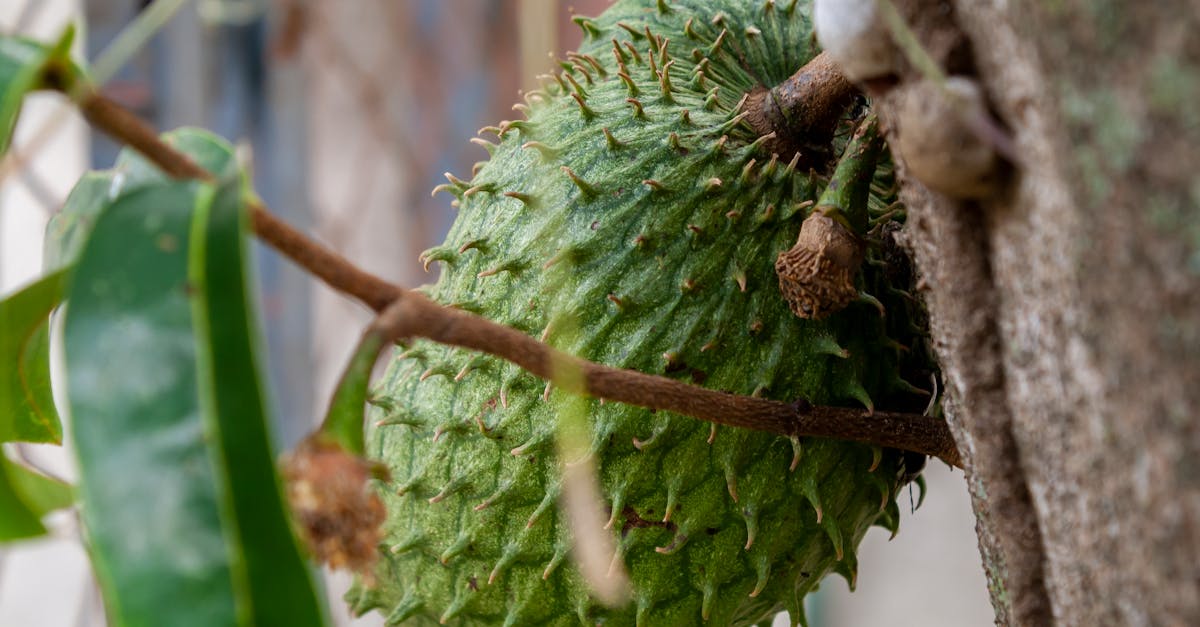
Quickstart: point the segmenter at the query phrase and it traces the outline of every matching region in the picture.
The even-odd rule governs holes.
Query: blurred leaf
[[[164,142],[187,155],[198,165],[214,175],[217,179],[225,180],[233,176],[238,167],[233,148],[225,139],[205,129],[189,127],[182,127],[160,135]],[[123,186],[128,189],[150,182],[169,180],[170,178],[156,166],[139,153],[129,148],[124,148],[118,156],[114,169],[124,176]]]
[[[31,91],[55,87],[50,81],[58,80],[53,72],[65,71],[73,75],[79,72],[69,59],[68,52],[74,36],[74,27],[68,27],[56,43],[49,45],[22,37],[0,36],[0,154],[6,153],[19,114],[24,96]]]
[[[192,326],[187,244],[197,195],[209,188],[194,182],[178,182],[143,188],[122,196],[98,216],[92,236],[82,251],[68,295],[71,301],[64,324],[69,404],[81,478],[82,517],[92,544],[92,560],[115,625],[228,625],[237,624],[230,556],[220,519],[217,489],[197,393],[196,349]]]
[[[6,465],[8,477],[17,492],[33,512],[39,517],[52,511],[72,506],[75,500],[74,490],[72,486],[57,479],[42,474],[17,463],[12,462],[0,456],[0,465]]]
[[[61,443],[62,429],[52,396],[50,379],[48,330],[49,314],[61,300],[65,287],[67,270],[52,273],[0,302],[0,442],[13,440],[42,443]]]
[[[46,530],[39,520],[39,516],[25,500],[22,493],[17,489],[12,472],[13,466],[0,456],[0,542],[29,538],[44,534]]]
[[[143,185],[171,180],[135,150],[126,148],[121,151],[113,170],[88,172],[76,183],[60,212],[51,218],[46,230],[44,267],[57,269],[69,264],[75,259],[86,241],[99,211],[122,194]],[[237,167],[233,147],[224,139],[206,130],[193,128],[181,128],[161,135],[165,142],[191,157],[197,163],[223,180],[234,175]]]
[[[22,38],[8,37],[0,37],[0,154],[6,152],[19,114],[24,96],[37,88],[40,71],[50,53],[50,48],[42,44]]]
[[[51,217],[47,226],[44,242],[44,267],[47,271],[59,269],[72,263],[77,257],[84,244],[101,209],[115,199],[121,190],[122,178],[111,171],[95,171],[86,173],[75,184],[60,211]]]
[[[228,184],[219,189],[205,183],[159,180],[126,191],[100,213],[74,273],[64,331],[72,425],[81,471],[82,514],[92,543],[93,559],[114,625],[321,625],[325,619],[287,520],[273,462],[255,356],[257,345],[246,289],[239,185]]]

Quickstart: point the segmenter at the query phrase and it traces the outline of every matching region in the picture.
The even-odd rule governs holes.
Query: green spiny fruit
[[[448,176],[460,213],[445,243],[422,254],[424,263],[441,262],[442,275],[427,292],[433,299],[519,329],[587,359],[741,394],[851,406],[912,402],[912,387],[900,377],[906,346],[918,341],[895,269],[872,250],[859,284],[874,294],[821,321],[793,316],[779,289],[773,261],[795,241],[802,221],[828,184],[833,164],[798,172],[795,159],[768,153],[740,110],[743,95],[782,82],[813,56],[807,2],[621,0],[599,18],[579,19],[586,42],[540,90],[527,94],[528,117],[491,128],[501,139],[470,182]],[[610,528],[632,582],[632,602],[615,610],[597,604],[568,558],[572,535],[556,504],[561,490],[554,440],[559,411],[569,398],[508,362],[418,340],[394,361],[377,393],[368,453],[388,465],[392,479],[380,489],[390,515],[373,585],[357,587],[348,597],[358,613],[379,608],[389,624],[754,624],[783,609],[803,622],[802,599],[831,570],[855,581],[855,547],[872,523],[895,529],[901,455],[863,445],[818,439],[793,440],[615,403],[588,402],[592,450],[611,516]],[[868,203],[876,215],[888,204],[888,176],[881,173]]]

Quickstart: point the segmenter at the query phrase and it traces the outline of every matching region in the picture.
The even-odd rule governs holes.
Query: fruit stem
[[[337,444],[347,452],[360,457],[365,455],[363,423],[371,372],[382,350],[393,342],[380,326],[380,320],[389,314],[386,309],[364,332],[333,393],[326,416],[317,432],[319,437]]]
[[[829,184],[820,197],[812,212],[802,225],[796,244],[778,256],[775,266],[782,294],[794,313],[801,318],[824,318],[844,308],[860,296],[854,282],[864,259],[866,243],[862,238],[868,228],[869,220],[867,208],[870,189],[883,143],[877,119],[871,114],[859,126],[848,145]]]
[[[866,234],[869,220],[868,205],[870,186],[875,174],[877,162],[883,148],[883,142],[877,117],[873,114],[867,116],[859,125],[847,146],[829,185],[821,195],[814,209],[846,225],[856,234],[861,236]]]
[[[791,436],[813,436],[862,442],[937,456],[952,466],[961,467],[961,459],[945,421],[925,415],[813,406],[805,401],[790,403],[716,391],[657,376],[600,365],[563,353],[517,330],[462,311],[434,303],[421,294],[401,288],[367,272],[271,215],[258,198],[248,200],[253,229],[260,239],[337,290],[355,298],[377,312],[389,311],[374,324],[388,339],[422,337],[440,343],[481,351],[511,362],[565,390],[654,409],[666,410],[715,423]],[[154,130],[130,112],[91,90],[77,100],[86,118],[101,131],[136,149],[172,177],[212,180],[212,174],[195,164],[191,159],[160,140]],[[584,375],[560,381],[555,375],[554,364],[571,363]]]
[[[774,131],[777,137],[767,145],[767,150],[779,154],[782,161],[788,161],[793,154],[799,153],[804,164],[809,167],[818,167],[828,159],[831,141],[839,119],[859,95],[859,89],[845,77],[827,53],[821,52],[789,78],[770,89],[760,88],[751,93],[746,105],[747,121],[762,136]]]
[[[521,332],[463,311],[439,305],[416,292],[409,292],[394,305],[399,315],[389,318],[398,324],[387,331],[391,337],[422,337],[436,342],[481,351],[509,361],[569,392],[608,399],[648,408],[670,411],[710,422],[791,436],[811,436],[857,441],[933,455],[957,467],[962,463],[945,421],[924,415],[811,405],[804,401],[791,403],[720,392],[663,377],[601,365],[561,352]],[[569,377],[559,376],[564,370],[580,373]]]

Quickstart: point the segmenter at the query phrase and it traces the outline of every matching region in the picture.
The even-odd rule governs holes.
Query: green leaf
[[[33,512],[40,517],[52,511],[69,507],[74,504],[75,498],[74,488],[65,482],[42,474],[17,463],[12,462],[0,456],[0,465],[6,466],[8,476],[16,491]]]
[[[216,475],[211,463],[197,391],[196,353],[187,276],[189,231],[200,184],[180,182],[142,188],[119,198],[101,214],[82,253],[68,295],[71,301],[64,325],[69,404],[81,478],[82,517],[91,540],[93,564],[116,625],[235,625],[234,578],[219,511]]]
[[[14,466],[0,455],[0,542],[36,537],[44,534],[46,530],[39,520],[39,516],[25,499],[23,494],[17,487],[11,473]]]
[[[48,271],[58,269],[71,264],[77,257],[85,242],[100,211],[117,197],[122,189],[122,178],[111,171],[96,171],[86,173],[76,182],[60,211],[49,219],[44,240],[44,268]]]
[[[24,96],[37,87],[37,79],[43,65],[49,56],[50,50],[47,46],[22,38],[0,37],[0,154],[6,153],[19,114]]]
[[[13,440],[42,443],[61,443],[62,429],[51,392],[48,332],[49,314],[61,300],[66,282],[66,270],[59,270],[0,301],[0,442]]]
[[[260,345],[247,272],[251,259],[244,234],[246,218],[239,184],[235,179],[219,187],[208,211],[201,209],[193,223],[190,270],[194,290],[193,311],[201,376],[202,405],[220,457],[217,461],[225,500],[227,524],[235,527],[247,589],[241,592],[252,597],[253,625],[321,626],[323,613],[292,528],[276,468],[257,359]]]
[[[46,230],[44,266],[49,270],[69,265],[76,257],[84,244],[101,209],[111,203],[122,194],[143,185],[171,180],[155,166],[134,150],[126,148],[121,151],[113,170],[87,172],[74,186],[61,211],[51,218]],[[164,141],[189,156],[200,165],[222,179],[233,176],[237,167],[233,147],[222,138],[206,130],[186,127],[162,134]]]
[[[54,87],[52,82],[56,80],[51,70],[66,70],[73,75],[79,72],[71,63],[67,54],[74,35],[74,28],[70,26],[53,46],[21,37],[0,36],[0,154],[6,152],[18,118],[24,96],[32,91]]]
[[[233,176],[238,167],[232,146],[225,139],[204,129],[189,127],[182,127],[160,135],[164,142],[187,155],[198,165],[214,175],[217,179],[225,180]],[[123,186],[128,189],[150,182],[160,182],[170,178],[138,152],[129,148],[124,148],[118,156],[114,169],[124,176]]]
[[[81,476],[82,514],[91,542],[94,563],[114,625],[321,625],[325,622],[312,583],[287,520],[273,460],[255,354],[257,346],[247,290],[239,187],[162,180],[126,191],[101,212],[80,257],[70,289],[64,332],[69,397]]]

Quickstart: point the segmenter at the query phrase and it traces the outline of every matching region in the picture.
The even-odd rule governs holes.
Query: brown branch
[[[418,293],[408,293],[386,317],[392,339],[419,336],[441,343],[481,351],[512,362],[543,379],[554,380],[565,364],[583,374],[586,389],[573,391],[638,406],[669,411],[715,423],[791,436],[814,436],[863,442],[924,453],[941,458],[951,465],[959,466],[958,452],[943,420],[922,415],[809,405],[805,402],[789,403],[716,391],[667,378],[598,364],[563,353],[517,330],[472,314],[437,304]]]
[[[353,297],[377,312],[384,310],[390,304],[411,294],[402,288],[359,268],[345,258],[315,241],[276,217],[257,201],[251,205],[252,227],[259,238],[332,287]]]
[[[403,289],[359,268],[343,257],[313,241],[269,212],[257,199],[250,204],[252,228],[260,238],[329,285],[359,300],[377,312],[405,294]],[[134,114],[101,94],[93,92],[83,97],[78,104],[86,119],[104,132],[135,149],[172,177],[210,180],[212,175],[185,155],[163,142],[155,130]]]
[[[257,201],[251,207],[253,228],[258,237],[334,288],[357,299],[378,312],[388,311],[376,324],[387,324],[392,338],[418,337],[487,353],[513,363],[542,378],[558,382],[572,391],[648,408],[670,411],[711,422],[790,436],[812,436],[855,441],[913,451],[939,457],[952,466],[961,466],[960,458],[945,421],[923,415],[811,406],[806,402],[788,403],[720,392],[658,376],[596,364],[559,351],[519,331],[475,315],[434,303],[419,293],[408,291],[362,270],[344,258],[274,217]],[[129,112],[99,94],[93,93],[81,98],[80,107],[91,124],[142,153],[171,176],[211,180],[211,174],[159,139],[153,129]],[[557,375],[565,364],[583,374],[584,389],[578,389]]]

